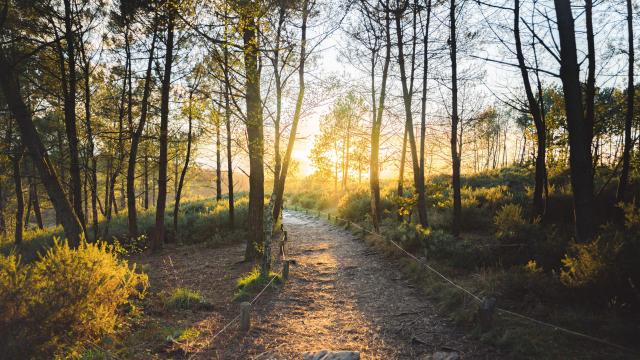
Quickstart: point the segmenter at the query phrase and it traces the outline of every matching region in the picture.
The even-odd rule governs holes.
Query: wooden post
[[[330,222],[331,218],[331,214],[329,213],[327,213],[327,218]]]
[[[479,308],[478,313],[480,324],[482,331],[487,331],[492,327],[493,321],[493,315],[495,311],[496,299],[492,297],[488,297],[490,298],[485,298]]]
[[[240,305],[240,330],[244,332],[248,331],[250,328],[250,315],[251,303],[247,302],[242,302]]]
[[[289,272],[290,262],[289,260],[285,260],[283,263],[283,267],[282,276],[284,281],[287,281],[289,277]]]

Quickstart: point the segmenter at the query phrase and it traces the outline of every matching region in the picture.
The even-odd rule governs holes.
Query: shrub
[[[496,235],[498,239],[513,239],[517,238],[522,228],[527,225],[527,221],[524,219],[522,206],[514,204],[506,204],[499,210],[498,210],[494,218],[494,223],[496,227]]]
[[[180,287],[181,288],[175,288],[171,293],[167,294],[163,294],[164,299],[163,300],[165,306],[170,308],[179,309],[189,309],[194,306],[202,303],[202,296],[198,291]]]
[[[363,221],[366,215],[370,213],[371,205],[371,199],[369,191],[362,189],[347,192],[340,200],[338,204],[338,216],[356,222]]]
[[[591,242],[583,244],[573,244],[570,250],[573,255],[566,255],[562,261],[563,267],[560,272],[560,278],[563,284],[569,287],[576,288],[592,285],[599,285],[604,283],[605,279],[612,269],[615,259],[620,248],[619,244],[605,242],[598,239]]]
[[[84,242],[77,248],[70,248],[66,241],[55,239],[52,247],[32,265],[22,265],[19,258],[13,255],[0,257],[0,339],[0,351],[9,358],[54,357],[76,357],[82,346],[114,332],[126,304],[130,304],[130,298],[143,298],[148,282],[147,276],[136,272],[134,267],[130,268],[127,262],[116,257],[113,247],[102,242],[92,244]]]
[[[252,271],[241,277],[237,280],[236,291],[234,298],[236,300],[246,300],[253,294],[259,291],[270,282],[273,277],[275,276],[274,283],[280,283],[282,280],[281,276],[271,271],[268,276],[262,276],[259,268],[255,266]]]

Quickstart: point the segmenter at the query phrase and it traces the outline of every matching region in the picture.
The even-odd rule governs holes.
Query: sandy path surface
[[[303,352],[325,349],[360,351],[362,359],[428,359],[434,352],[443,351],[457,354],[464,359],[494,359],[499,356],[495,351],[468,338],[442,316],[438,315],[432,305],[412,286],[393,262],[377,253],[350,233],[316,218],[299,213],[287,212],[284,217],[284,223],[289,235],[289,256],[297,262],[292,266],[289,282],[284,286],[268,293],[255,304],[252,315],[252,328],[246,335],[240,337],[235,326],[209,346],[193,356],[197,358],[244,359],[300,359]]]

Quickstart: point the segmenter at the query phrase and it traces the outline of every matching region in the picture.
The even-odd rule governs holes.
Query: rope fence
[[[439,271],[424,261],[407,251],[395,241],[380,234],[372,231],[358,224],[346,219],[320,211],[316,211],[318,216],[326,216],[330,221],[332,217],[337,221],[343,222],[348,228],[353,227],[380,239],[389,242],[404,254],[422,266],[442,279],[447,283],[461,291],[480,304],[485,305],[487,299],[483,299],[449,278]],[[632,354],[639,355],[638,351],[612,342],[573,330],[543,321],[535,319],[525,315],[499,307],[495,307],[495,310],[501,314],[524,320],[562,332],[571,335],[612,347]],[[305,214],[310,214],[309,210],[305,209]]]
[[[240,320],[248,321],[248,309],[256,303],[264,292],[272,285],[276,278],[281,277],[285,278],[288,277],[288,270],[289,260],[286,259],[286,253],[284,244],[287,240],[287,235],[286,231],[282,230],[282,236],[280,240],[281,246],[280,245],[282,259],[283,263],[283,268],[284,269],[272,276],[268,283],[255,295],[251,301],[241,304],[241,312],[233,318],[214,335],[211,339],[211,343],[213,343],[217,337],[223,333],[232,325],[236,322]],[[248,307],[243,307],[242,304],[248,304]],[[247,320],[242,319],[245,316],[247,316]]]

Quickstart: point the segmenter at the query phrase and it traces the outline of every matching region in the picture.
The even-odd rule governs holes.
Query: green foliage
[[[143,298],[148,284],[147,276],[136,272],[135,266],[130,268],[127,262],[117,257],[112,246],[103,242],[93,243],[84,242],[76,249],[69,247],[66,241],[55,239],[52,247],[33,264],[24,265],[16,255],[0,256],[0,339],[0,351],[9,358],[65,356],[75,357],[83,345],[99,340],[103,336],[114,332],[127,305],[130,310],[135,308],[131,302],[132,298]]]
[[[523,227],[527,225],[527,221],[523,218],[523,211],[521,206],[516,204],[506,204],[497,212],[494,218],[494,222],[496,226],[496,237],[499,239],[511,239],[518,238],[518,235]]]
[[[161,294],[165,307],[176,309],[189,309],[202,303],[203,302],[202,295],[197,291],[186,288],[180,287],[174,289],[169,293],[165,293]]]
[[[282,276],[271,271],[268,276],[263,276],[259,268],[255,267],[248,273],[238,279],[236,285],[236,291],[234,295],[234,300],[247,300],[261,290],[275,277],[273,284],[280,284],[282,281]]]
[[[245,230],[238,230],[231,232],[229,228],[228,203],[225,199],[218,201],[214,199],[189,200],[181,205],[178,218],[178,232],[177,237],[170,225],[173,221],[171,212],[167,212],[166,219],[168,240],[189,244],[206,242],[211,245],[221,245],[242,240]],[[107,240],[116,246],[115,250],[120,253],[136,254],[145,250],[148,245],[149,236],[152,232],[155,225],[155,209],[138,211],[138,226],[141,234],[138,238],[133,240],[128,238],[127,212],[121,212],[111,220]],[[20,254],[25,262],[30,262],[37,259],[37,253],[44,251],[52,245],[54,236],[63,236],[62,228],[58,226],[40,230],[36,229],[25,231],[23,243],[19,247],[15,246],[10,237],[0,238],[0,253],[8,254],[14,251]],[[242,229],[247,220],[248,208],[248,197],[243,193],[239,193],[235,200],[235,220],[237,229]],[[106,224],[102,220],[98,227],[102,230]],[[91,236],[94,230],[90,227],[87,232]]]

